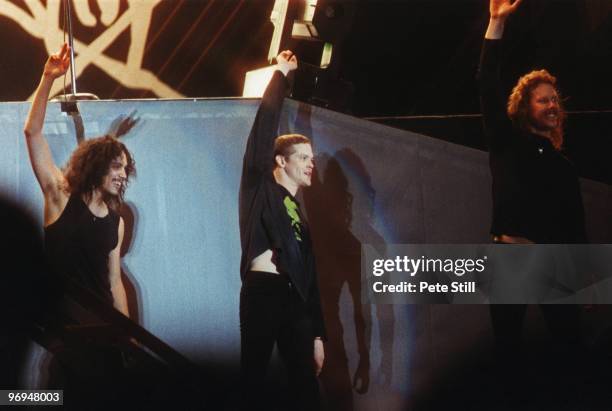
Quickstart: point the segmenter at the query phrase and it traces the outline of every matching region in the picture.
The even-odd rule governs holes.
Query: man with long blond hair
[[[565,114],[557,87],[557,79],[545,70],[535,70],[521,77],[509,96],[504,96],[500,89],[501,55],[502,39],[507,18],[519,8],[522,0],[490,0],[490,19],[483,46],[479,70],[479,82],[485,135],[489,146],[493,201],[493,220],[491,230],[494,242],[508,244],[553,243],[586,243],[583,203],[577,174],[573,166],[562,152]],[[499,358],[513,365],[517,363],[526,305],[491,305],[491,315]],[[579,332],[579,309],[572,305],[541,305],[542,311],[558,345],[574,349],[578,346]]]
[[[508,101],[507,108],[508,117],[512,120],[514,126],[518,129],[536,134],[540,134],[549,140],[553,147],[557,150],[561,150],[563,145],[563,128],[566,116],[557,87],[557,79],[545,69],[533,71],[521,77],[513,89]],[[533,94],[542,92],[542,90],[548,91],[551,97]],[[549,103],[552,107],[537,107]]]
[[[484,127],[490,151],[490,162],[493,179],[493,221],[491,233],[499,242],[516,243],[579,243],[586,241],[583,206],[576,170],[562,152],[565,114],[556,84],[556,78],[545,70],[532,71],[520,78],[509,97],[503,96],[500,86],[502,40],[506,19],[517,10],[523,0],[490,0],[490,21],[485,37],[479,71],[479,78]]]
[[[124,224],[118,213],[129,178],[135,171],[134,162],[130,153],[124,145],[111,135],[87,140],[77,147],[63,171],[58,168],[54,161],[48,144],[42,132],[50,89],[55,79],[65,74],[70,64],[68,44],[64,44],[61,50],[48,58],[24,128],[27,146],[33,170],[44,196],[44,213],[45,247],[51,266],[58,274],[67,277],[85,287],[128,317],[128,308],[125,290],[121,279],[120,252],[124,229]]]

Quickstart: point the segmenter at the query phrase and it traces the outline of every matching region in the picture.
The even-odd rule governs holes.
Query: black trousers
[[[496,356],[501,362],[519,368],[523,357],[521,350],[522,340],[522,331],[527,305],[523,304],[490,304],[490,312],[495,340]],[[580,309],[577,305],[569,304],[540,304],[541,311],[551,334],[554,338],[555,346],[551,348],[551,354],[568,359],[575,358],[580,349]],[[507,244],[494,239],[495,244]]]
[[[509,354],[516,350],[520,346],[522,339],[522,330],[527,306],[523,304],[491,304],[490,310],[493,328],[497,346],[502,354]],[[564,305],[550,304],[540,304],[540,308],[551,334],[555,339],[561,349],[572,350],[578,348],[580,343],[580,308],[576,305],[568,304]]]
[[[241,360],[242,382],[242,410],[270,409],[269,404],[274,402],[266,397],[265,377],[275,342],[287,370],[290,390],[289,397],[292,403],[288,409],[297,410],[316,410],[320,409],[318,384],[314,370],[314,339],[312,321],[306,305],[290,282],[288,276],[261,272],[249,271],[243,281],[240,297]]]

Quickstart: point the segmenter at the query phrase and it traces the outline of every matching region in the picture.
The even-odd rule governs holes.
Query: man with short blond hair
[[[241,269],[242,287],[240,297],[241,359],[243,391],[243,409],[268,409],[269,403],[265,398],[265,375],[275,342],[287,369],[292,400],[291,409],[314,410],[320,408],[317,377],[321,370],[324,358],[323,341],[325,333],[309,227],[295,196],[301,188],[310,186],[314,167],[314,157],[310,140],[305,136],[293,134],[276,137],[282,105],[288,87],[286,75],[297,68],[297,58],[289,51],[283,51],[277,58],[278,65],[264,95],[248,140],[244,158],[240,190],[239,211],[242,252]]]

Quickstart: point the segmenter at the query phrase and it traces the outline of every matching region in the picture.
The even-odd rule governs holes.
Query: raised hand
[[[289,50],[284,50],[276,57],[278,68],[286,74],[291,71],[297,69],[298,64],[297,57]]]
[[[112,122],[111,126],[106,134],[112,136],[116,138],[120,138],[128,133],[137,125],[140,120],[140,118],[136,116],[136,111],[132,111],[129,115],[125,116],[122,115]]]
[[[489,8],[490,12],[490,17],[494,19],[504,19],[515,12],[519,6],[522,0],[490,0],[490,4]]]
[[[64,43],[61,49],[58,53],[53,54],[48,57],[47,61],[44,66],[43,75],[52,79],[55,79],[65,74],[70,66],[70,48],[67,43]]]

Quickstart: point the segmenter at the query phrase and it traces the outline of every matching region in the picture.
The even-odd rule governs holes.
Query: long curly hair
[[[124,196],[130,177],[136,175],[135,162],[125,145],[112,136],[105,135],[101,137],[86,140],[80,144],[72,154],[63,171],[66,182],[65,190],[69,193],[75,195],[83,195],[87,198],[91,196],[94,190],[102,186],[104,178],[110,170],[111,162],[124,153],[127,159],[126,178],[117,196],[108,196],[104,200],[111,209],[117,211],[123,201]]]
[[[535,70],[521,77],[513,89],[508,100],[507,107],[507,114],[517,128],[525,131],[529,131],[529,109],[531,92],[541,84],[549,84],[555,88],[559,94],[557,87],[557,79],[546,70]],[[560,150],[563,144],[564,139],[563,132],[563,127],[566,117],[566,113],[562,104],[562,99],[559,97],[559,123],[557,127],[551,131],[551,143],[555,149]]]

